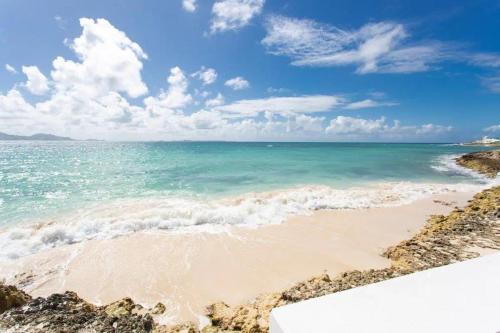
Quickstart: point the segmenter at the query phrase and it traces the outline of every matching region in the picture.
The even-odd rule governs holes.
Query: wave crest
[[[221,200],[204,200],[192,198],[166,197],[120,200],[84,209],[53,219],[11,227],[0,232],[0,258],[16,258],[38,252],[53,247],[95,239],[108,239],[142,231],[151,231],[174,230],[178,232],[219,232],[232,225],[255,227],[261,225],[282,223],[289,215],[308,214],[317,209],[347,209],[394,206],[408,203],[432,195],[460,191],[477,191],[480,185],[451,184],[385,183],[363,188],[337,189],[325,186],[309,186],[281,191],[248,194]]]
[[[443,155],[436,159],[431,166],[431,168],[437,171],[445,174],[449,176],[462,176],[469,177],[476,181],[484,184],[491,183],[491,179],[489,179],[483,175],[475,171],[461,166],[456,163],[456,159],[462,155],[459,154],[446,154],[448,155]]]

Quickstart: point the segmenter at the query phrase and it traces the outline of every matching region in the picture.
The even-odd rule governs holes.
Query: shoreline
[[[152,307],[159,302],[167,305],[167,310],[160,322],[172,324],[188,321],[199,321],[207,304],[211,304],[222,300],[234,306],[263,294],[285,289],[320,272],[335,275],[348,270],[380,269],[390,267],[390,260],[381,256],[386,248],[411,236],[421,229],[431,214],[447,214],[456,206],[463,206],[474,195],[473,191],[435,195],[399,206],[337,210],[319,210],[310,215],[294,216],[282,224],[262,226],[254,229],[235,226],[229,228],[226,232],[213,234],[201,233],[188,234],[140,232],[110,240],[94,240],[44,251],[40,253],[16,260],[16,264],[10,268],[12,272],[25,272],[6,283],[22,286],[33,297],[44,297],[71,289],[88,302],[98,305],[108,304],[126,297],[132,298],[135,302],[147,307]],[[8,267],[3,267],[4,274],[9,271]]]
[[[227,233],[232,228],[255,228],[282,224],[296,216],[311,215],[318,211],[352,210],[401,206],[436,195],[445,195],[449,193],[459,193],[476,192],[494,184],[476,172],[457,166],[454,171],[459,172],[475,179],[474,183],[463,183],[393,182],[379,182],[339,189],[324,185],[307,185],[291,188],[261,192],[254,192],[217,199],[201,199],[186,197],[159,197],[132,199],[119,199],[73,210],[48,218],[37,218],[12,225],[4,225],[0,227],[0,242],[2,246],[0,256],[0,268],[4,261],[16,260],[48,250],[84,242],[99,240],[106,240],[129,236],[135,233],[174,233],[183,234],[206,233]]]
[[[134,292],[121,285],[128,278],[136,284],[136,290],[146,294],[152,290],[153,273],[143,268],[154,266],[161,272],[168,271],[172,262],[182,262],[189,269],[177,280],[169,280],[160,290],[171,297],[174,292],[166,288],[181,289],[179,294],[198,298],[200,309],[211,303],[205,312],[208,316],[200,324],[210,324],[202,332],[267,332],[269,311],[274,307],[450,263],[500,250],[500,187],[496,186],[478,193],[470,200],[474,193],[452,193],[422,200],[398,207],[327,211],[318,210],[309,216],[295,217],[283,224],[240,230],[236,226],[231,234],[213,235],[198,240],[199,252],[192,253],[191,261],[169,260],[165,253],[186,242],[167,242],[163,239],[153,241],[150,234],[145,239],[132,235],[109,241],[96,241],[93,249],[83,249],[74,256],[69,256],[55,278],[51,276],[33,291],[34,295],[49,295],[56,281],[60,283],[59,291],[78,289],[78,282],[83,289],[78,296],[88,299],[85,294],[94,289],[98,295],[104,288],[98,283],[100,278],[108,284],[118,283],[120,291],[128,297]],[[152,310],[145,309],[127,298],[110,305],[97,307],[86,302],[73,293],[55,294],[39,300],[42,304],[57,296],[64,311],[71,310],[73,305],[88,307],[95,318],[91,325],[106,325],[100,318],[110,318],[121,327],[139,324],[143,333],[153,330],[158,333],[177,332],[198,332],[199,323],[186,323],[169,327],[160,325],[172,321],[173,302],[166,302],[166,311],[157,311],[158,305],[148,302],[141,302],[141,295],[135,295],[134,301],[144,304]],[[23,327],[29,327],[30,314],[14,309],[1,316],[10,328],[23,322],[22,318],[28,318]],[[17,284],[28,288],[34,280],[28,276],[18,276]],[[244,286],[256,286],[251,295],[241,292],[241,278]],[[44,318],[48,325],[54,329],[53,313],[49,311]],[[46,260],[47,267],[54,267],[52,260],[61,260],[53,253]],[[106,269],[114,275],[121,269],[122,274],[111,279],[103,273]],[[39,270],[44,265],[39,257],[34,263]],[[286,277],[273,283],[268,282],[273,277]],[[204,294],[203,290],[211,291],[219,297]],[[254,259],[251,263],[242,262],[242,258]],[[201,256],[206,258],[198,262],[192,260]],[[305,280],[323,271],[321,276]],[[190,253],[181,248],[179,254]],[[96,256],[107,250],[106,256]],[[196,289],[182,289],[188,285]],[[105,264],[96,266],[96,260]],[[109,298],[121,298],[117,294]],[[43,315],[35,313],[35,319]],[[219,260],[206,260],[214,257]]]

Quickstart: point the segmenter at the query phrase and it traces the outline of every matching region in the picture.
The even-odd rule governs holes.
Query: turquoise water
[[[215,198],[315,184],[327,185],[336,188],[345,188],[377,182],[394,182],[403,181],[440,183],[475,182],[467,173],[458,172],[446,165],[445,157],[477,150],[479,148],[437,144],[296,143],[224,143],[218,142],[132,143],[84,142],[0,142],[0,225],[50,216],[75,209],[119,199],[147,198],[169,196],[180,197]]]

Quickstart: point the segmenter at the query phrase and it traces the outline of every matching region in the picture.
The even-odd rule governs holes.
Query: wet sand
[[[138,233],[111,240],[91,241],[50,250],[18,260],[1,269],[5,278],[15,272],[27,272],[14,279],[10,278],[5,282],[24,285],[24,289],[34,296],[46,296],[55,292],[70,290],[77,292],[81,297],[93,303],[104,304],[128,296],[138,303],[149,306],[161,301],[168,307],[163,322],[180,322],[188,320],[198,320],[207,305],[219,301],[234,305],[253,299],[260,294],[284,289],[297,282],[326,271],[332,275],[352,269],[383,268],[389,266],[389,260],[379,256],[386,248],[412,236],[424,225],[430,214],[447,214],[456,206],[462,206],[474,195],[470,193],[453,193],[435,196],[398,207],[349,210],[328,210],[318,211],[309,216],[298,216],[290,218],[286,223],[255,228],[230,227],[223,233],[199,233],[181,234],[172,232]]]

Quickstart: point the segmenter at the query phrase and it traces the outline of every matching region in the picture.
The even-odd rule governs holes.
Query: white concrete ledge
[[[500,332],[500,252],[476,259],[428,270],[389,280],[293,304],[273,309],[270,318],[270,333],[359,333],[364,332],[403,333],[495,333]]]

